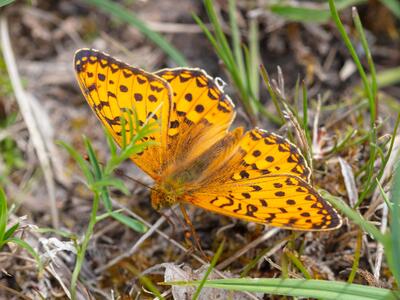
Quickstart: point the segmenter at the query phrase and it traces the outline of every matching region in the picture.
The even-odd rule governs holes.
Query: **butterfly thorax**
[[[215,142],[212,146],[197,157],[183,161],[179,163],[175,163],[172,167],[167,169],[156,184],[151,194],[152,207],[158,210],[162,208],[171,206],[176,203],[181,201],[183,197],[188,195],[199,186],[202,186],[203,182],[207,180],[212,169],[217,170],[220,166],[224,164],[224,157],[229,156],[228,154],[234,147],[237,141],[241,136],[243,132],[242,128],[238,128]]]

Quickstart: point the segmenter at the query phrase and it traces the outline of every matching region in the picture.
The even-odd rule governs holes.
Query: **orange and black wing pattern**
[[[199,69],[181,68],[161,70],[153,74],[128,65],[96,50],[83,49],[76,52],[74,64],[79,84],[89,105],[103,124],[112,134],[115,140],[121,145],[123,131],[134,135],[136,129],[129,125],[129,117],[134,115],[140,126],[149,123],[157,124],[158,130],[147,137],[156,142],[156,146],[150,147],[131,158],[135,163],[156,180],[158,185],[162,186],[164,182],[173,183],[180,200],[213,212],[241,219],[278,227],[301,230],[330,230],[340,227],[342,221],[334,208],[327,203],[311,185],[310,180],[311,173],[306,161],[296,146],[283,137],[257,128],[244,133],[242,127],[228,132],[235,115],[235,109],[232,102],[215,80]],[[121,129],[125,123],[125,130]]]
[[[153,178],[157,179],[160,175],[166,154],[168,141],[167,129],[169,125],[172,97],[171,90],[167,82],[161,78],[152,74],[126,64],[104,53],[90,49],[81,49],[75,53],[74,65],[78,83],[89,105],[102,123],[113,136],[120,146],[122,142],[122,125],[125,124],[125,133],[129,144],[129,138],[137,132],[131,132],[132,116],[141,127],[146,123],[158,123],[158,130],[146,138],[154,141],[157,145],[147,148],[144,152],[131,158],[135,163]],[[126,121],[121,122],[122,118]]]
[[[217,158],[214,164],[221,164],[203,177],[202,181],[191,185],[190,190],[185,197],[185,201],[204,209],[225,215],[268,225],[297,230],[332,230],[341,226],[341,219],[333,207],[323,199],[315,189],[309,184],[310,170],[297,147],[284,138],[260,129],[254,129],[245,133],[231,153],[227,154],[228,159]]]
[[[183,162],[195,159],[219,140],[225,136],[234,118],[235,114],[234,105],[228,96],[223,92],[221,87],[204,71],[199,69],[181,68],[174,69],[166,69],[158,71],[155,74],[166,80],[171,87],[173,108],[170,124],[168,131],[169,138],[169,158],[172,169]]]

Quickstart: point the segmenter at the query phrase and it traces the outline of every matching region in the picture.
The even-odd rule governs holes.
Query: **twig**
[[[237,258],[241,256],[247,252],[251,249],[254,248],[263,242],[267,240],[279,232],[281,230],[278,228],[273,228],[264,233],[264,234],[251,242],[238,251],[236,253],[217,265],[216,268],[221,270],[222,269],[226,268],[228,266],[233,262],[237,260]]]
[[[116,264],[125,258],[132,256],[147,239],[166,221],[165,217],[161,217],[155,224],[151,226],[149,230],[143,235],[140,238],[128,251],[124,251],[124,253],[118,256],[113,259],[108,263],[102,266],[101,266],[95,270],[96,273],[100,273],[106,270],[112,266]]]

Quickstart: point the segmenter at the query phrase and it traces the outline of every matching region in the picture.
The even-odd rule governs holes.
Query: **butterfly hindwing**
[[[133,136],[136,132],[130,132],[132,119],[136,118],[140,127],[146,123],[158,123],[158,129],[146,138],[154,141],[158,145],[150,147],[139,155],[132,157],[135,163],[151,176],[156,179],[161,171],[163,160],[166,156],[165,152],[168,136],[166,131],[161,128],[168,128],[171,106],[171,91],[169,86],[163,79],[137,68],[132,67],[101,52],[90,49],[82,49],[76,52],[74,63],[78,82],[89,105],[103,124],[111,133],[118,144],[122,145],[122,128],[121,117],[125,118],[125,130],[128,143],[131,135]]]
[[[207,210],[224,215],[229,216],[267,225],[300,230],[328,230],[340,227],[341,220],[336,211],[305,181],[297,177],[289,175],[266,175],[266,176],[247,180],[240,183],[227,182],[218,186],[210,187],[206,190],[191,194],[185,199],[192,204]]]
[[[236,181],[238,180],[249,179],[263,175],[272,174],[290,174],[299,177],[309,183],[311,173],[306,161],[297,147],[286,139],[277,135],[261,129],[256,128],[247,132],[238,145],[238,151],[242,158],[231,178]]]
[[[230,154],[225,155],[230,159],[217,159],[221,165],[213,168],[213,172],[201,177],[202,181],[188,185],[189,191],[185,200],[199,207],[225,215],[274,226],[303,230],[326,230],[336,228],[341,224],[340,218],[336,212],[318,193],[308,182],[310,172],[305,160],[298,149],[286,139],[277,135],[256,128],[244,134]]]

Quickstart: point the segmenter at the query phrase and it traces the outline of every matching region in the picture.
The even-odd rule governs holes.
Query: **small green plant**
[[[266,110],[259,100],[260,78],[258,70],[260,62],[259,46],[258,23],[256,18],[252,18],[249,25],[249,32],[248,47],[242,43],[236,16],[236,0],[229,0],[229,9],[230,27],[232,34],[232,41],[230,46],[228,39],[223,31],[221,23],[218,18],[211,0],[205,0],[204,4],[208,15],[214,30],[213,34],[198,16],[193,16],[195,20],[201,28],[213,46],[218,56],[223,62],[226,69],[234,85],[237,90],[244,108],[249,119],[253,125],[257,125],[257,116],[260,114],[277,124],[282,124],[281,119]]]
[[[0,153],[1,159],[4,165],[4,167],[0,176],[0,183],[5,184],[7,183],[8,177],[12,170],[21,168],[25,165],[23,159],[22,154],[14,140],[12,136],[5,136],[0,139]],[[0,120],[0,129],[5,129],[10,128],[15,121],[16,114],[12,114]]]
[[[13,95],[13,89],[6,68],[4,57],[0,54],[0,130],[3,134],[0,135],[0,162],[3,166],[0,175],[0,184],[6,184],[9,176],[12,170],[22,168],[24,165],[22,154],[17,145],[12,134],[8,134],[7,129],[11,128],[15,123],[17,117],[17,113],[13,112],[10,113],[6,111],[4,100]]]
[[[117,148],[110,133],[106,131],[107,142],[111,153],[111,157],[105,165],[100,164],[97,158],[90,141],[84,137],[84,142],[88,158],[87,160],[81,155],[71,146],[63,142],[58,143],[65,148],[78,164],[85,177],[86,184],[93,194],[93,200],[91,213],[89,223],[83,238],[82,242],[76,244],[77,254],[76,262],[71,281],[71,293],[72,299],[76,299],[76,288],[78,279],[83,263],[86,251],[96,223],[108,217],[111,217],[134,230],[142,233],[146,231],[147,227],[140,222],[132,218],[122,214],[121,210],[113,210],[111,201],[108,190],[111,187],[115,188],[128,195],[128,191],[123,182],[112,174],[123,161],[153,145],[156,142],[150,141],[143,141],[145,137],[156,131],[158,127],[156,122],[151,123],[147,123],[142,127],[136,122],[137,118],[130,116],[128,125],[125,119],[121,117],[122,135],[122,141],[121,150],[117,152]],[[106,211],[104,214],[98,215],[100,200],[101,200]],[[127,125],[130,130],[126,129]]]
[[[2,251],[5,245],[9,243],[13,243],[26,250],[36,261],[39,267],[39,271],[41,272],[42,266],[40,258],[36,252],[28,243],[21,239],[15,236],[16,233],[19,228],[20,224],[18,222],[11,226],[9,224],[9,213],[7,203],[7,199],[4,190],[0,186],[0,251]]]
[[[13,2],[15,1],[13,0],[0,0],[0,7],[2,7],[12,3]]]

